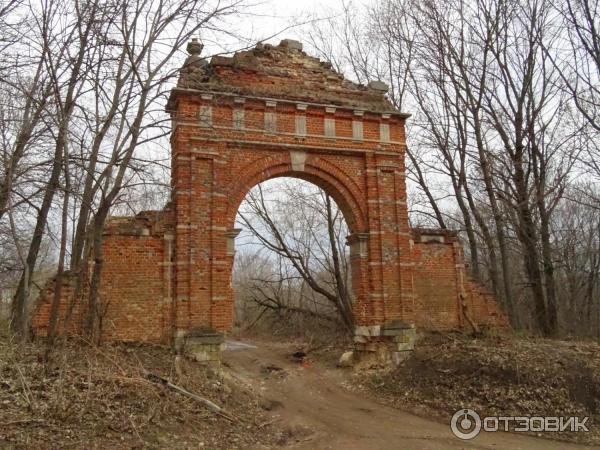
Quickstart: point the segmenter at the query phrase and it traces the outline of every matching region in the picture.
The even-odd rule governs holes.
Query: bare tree
[[[177,72],[169,69],[168,64],[175,53],[197,32],[238,11],[241,1],[218,2],[213,5],[203,0],[191,0],[170,5],[159,1],[123,3],[119,8],[120,21],[116,28],[120,31],[117,40],[121,48],[117,70],[120,75],[107,103],[103,104],[103,110],[108,110],[109,124],[100,131],[115,127],[119,130],[118,138],[110,140],[112,148],[109,162],[101,173],[96,188],[99,194],[98,204],[89,231],[94,264],[90,286],[87,328],[90,335],[98,337],[101,333],[95,329],[100,309],[99,289],[102,267],[102,232],[110,210],[126,185],[129,177],[138,176],[134,152],[139,146],[164,135],[168,132],[161,124],[166,122],[166,118],[154,119],[152,110],[165,96],[165,81],[174,76]],[[146,17],[149,24],[131,20],[130,17]],[[82,205],[95,196],[93,187],[90,197],[82,200]],[[106,135],[97,134],[100,138],[99,146],[104,143]],[[115,113],[114,103],[119,105],[118,114]],[[121,104],[121,98],[124,94],[127,103]],[[170,48],[163,50],[166,40]],[[104,100],[103,94],[99,98]]]
[[[179,69],[170,62],[192,35],[227,33],[226,19],[239,12],[242,1],[189,0],[175,4],[156,1],[105,3],[95,1],[65,0],[40,3],[31,7],[14,1],[0,9],[0,27],[15,28],[12,17],[3,13],[22,6],[21,13],[26,15],[27,31],[10,33],[13,43],[2,55],[2,60],[9,63],[0,70],[0,84],[10,89],[6,95],[16,96],[16,102],[7,101],[0,104],[2,148],[2,162],[0,176],[0,221],[7,211],[12,219],[27,207],[34,209],[36,218],[31,237],[23,252],[21,277],[12,305],[12,330],[23,339],[27,334],[26,309],[34,271],[37,267],[42,239],[59,222],[57,241],[59,268],[56,284],[55,300],[61,299],[62,274],[67,268],[78,275],[75,302],[87,289],[89,301],[87,327],[91,336],[98,336],[98,314],[102,308],[98,290],[102,267],[102,230],[112,208],[127,200],[125,192],[155,181],[161,157],[165,162],[168,155],[157,156],[150,145],[168,135],[168,120],[164,110],[169,80],[174,79]],[[51,335],[57,326],[57,304],[52,307]],[[92,266],[87,267],[90,256],[93,260]]]
[[[63,157],[67,145],[70,121],[78,98],[83,88],[84,63],[91,48],[92,26],[100,5],[96,2],[84,6],[78,13],[78,17],[72,19],[61,33],[57,33],[52,23],[64,14],[64,4],[50,3],[42,5],[42,16],[45,20],[40,24],[41,56],[53,54],[55,58],[45,57],[44,69],[48,71],[50,76],[51,94],[55,103],[55,118],[56,133],[49,179],[45,188],[30,246],[27,255],[23,272],[13,301],[11,327],[14,333],[22,339],[27,337],[27,315],[26,306],[31,284],[31,276],[34,271],[44,231],[54,196],[59,186],[59,181],[63,165]],[[73,55],[69,52],[72,40],[77,40],[78,46]],[[81,20],[89,17],[93,20]]]
[[[472,275],[489,284],[502,301],[514,327],[529,326],[531,310],[535,328],[547,336],[558,333],[562,301],[556,280],[557,246],[553,227],[556,208],[565,208],[565,191],[572,182],[572,176],[594,166],[588,150],[597,148],[598,136],[582,126],[576,112],[586,103],[588,119],[594,110],[589,85],[584,99],[572,99],[577,90],[563,85],[566,81],[576,82],[578,74],[564,70],[558,51],[567,42],[578,49],[578,65],[589,81],[578,81],[577,87],[596,83],[595,58],[584,51],[593,48],[598,29],[594,3],[576,0],[552,3],[532,1],[500,0],[425,2],[406,0],[388,0],[373,7],[366,16],[368,24],[341,19],[353,29],[343,33],[311,33],[314,41],[334,41],[322,47],[341,54],[329,56],[357,80],[379,78],[391,85],[390,98],[398,106],[416,113],[408,130],[408,155],[412,177],[429,206],[429,215],[442,227],[458,225],[467,237]],[[377,65],[353,51],[353,45],[336,44],[335,40],[349,37],[351,42],[369,41],[372,54],[380,56]],[[557,15],[564,18],[567,31],[555,26]],[[361,17],[355,10],[350,14],[347,5],[341,13],[347,17]],[[454,208],[460,210],[460,216],[452,215]]]
[[[575,326],[586,336],[600,337],[600,210],[588,205],[586,200],[591,197],[598,196],[598,192],[593,192],[594,188],[589,182],[584,185],[568,187],[572,192],[567,191],[568,201],[564,201],[559,204],[553,217],[552,231],[556,245],[555,251],[557,287],[559,297],[565,299],[563,319],[571,327]]]
[[[265,246],[276,258],[278,270],[262,280],[256,280],[253,290],[259,294],[254,298],[266,307],[294,309],[317,315],[323,309],[318,307],[318,302],[328,304],[334,308],[347,330],[353,330],[352,301],[349,285],[349,270],[346,255],[345,242],[348,232],[340,210],[325,192],[313,185],[290,180],[274,184],[266,189],[260,184],[248,194],[238,214],[240,222],[253,236],[257,244]],[[281,300],[283,294],[292,295],[293,285],[300,300],[295,303]]]

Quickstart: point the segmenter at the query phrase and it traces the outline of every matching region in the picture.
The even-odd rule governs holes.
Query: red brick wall
[[[67,310],[71,307],[71,318],[69,321],[69,328],[70,332],[79,332],[81,328],[83,310],[78,303],[72,304],[76,280],[75,275],[70,273],[65,273],[62,280],[61,297],[61,301],[59,305],[59,315],[60,319],[58,327],[61,332],[64,330],[64,321],[67,314]],[[31,327],[36,335],[46,335],[48,330],[51,304],[54,295],[56,278],[55,277],[49,281],[41,292],[40,296],[35,305],[34,312],[31,319]]]
[[[169,342],[172,336],[173,321],[172,316],[173,311],[167,288],[170,266],[164,256],[165,246],[169,244],[160,236],[118,235],[105,235],[104,248],[104,271],[101,287],[101,297],[108,310],[103,320],[104,339],[152,342]],[[415,230],[412,256],[415,263],[414,280],[415,295],[414,308],[414,322],[420,330],[443,330],[469,328],[468,324],[461,312],[459,294],[463,293],[469,315],[478,325],[507,326],[507,320],[493,296],[486,288],[470,279],[465,272],[462,250],[456,236],[447,231]],[[38,302],[32,321],[32,327],[38,335],[46,335],[55,280],[51,280],[45,288]],[[62,299],[60,306],[60,326],[62,331],[65,315],[75,287],[75,276],[67,273],[63,278]],[[85,301],[75,304],[70,322],[70,332],[80,332],[85,316]],[[226,304],[227,309],[233,305]]]
[[[172,307],[167,289],[170,264],[164,262],[165,241],[162,236],[149,234],[150,229],[132,226],[132,221],[118,224],[129,233],[110,229],[111,223],[103,241],[103,268],[100,289],[100,295],[103,338],[111,340],[154,342],[169,342],[172,334]],[[63,333],[66,314],[70,304],[74,303],[72,317],[69,321],[69,332],[79,333],[83,330],[87,308],[87,291],[78,299],[74,298],[76,278],[74,274],[67,273],[63,278],[62,295],[59,312],[59,331]],[[31,323],[34,333],[38,335],[46,335],[55,284],[54,278],[48,283],[37,302]],[[89,285],[89,279],[85,279],[84,286]]]
[[[176,330],[204,327],[225,330],[230,328],[233,294],[230,285],[231,260],[227,252],[226,234],[232,230],[239,203],[253,186],[270,178],[282,176],[298,177],[315,183],[332,195],[343,211],[352,233],[367,234],[369,251],[361,258],[353,259],[355,279],[355,322],[365,325],[400,319],[411,320],[412,283],[404,160],[404,114],[358,111],[351,108],[247,97],[241,106],[234,95],[177,91],[171,99],[176,125],[172,137],[173,161],[172,165],[173,203],[177,225],[175,240],[175,290]],[[234,129],[232,110],[243,107],[245,116],[244,130]],[[295,134],[295,115],[306,116],[306,135]],[[353,139],[351,120],[363,121],[363,138]],[[335,120],[335,136],[324,136],[326,119]],[[267,130],[264,116],[269,113],[276,114],[275,130]],[[390,141],[380,140],[380,123],[389,124]],[[301,167],[294,168],[292,161],[294,152],[302,154],[305,159]],[[200,126],[198,119],[210,108],[211,123]]]
[[[462,247],[455,233],[442,230],[422,230],[418,229],[413,232],[414,239],[415,281],[415,291],[417,296],[415,322],[419,329],[435,330],[467,328],[470,326],[464,315],[462,301],[466,304],[466,313],[477,325],[508,326],[507,318],[498,305],[494,297],[486,288],[470,279],[466,272]]]
[[[456,263],[452,244],[446,243],[428,242],[422,243],[415,243],[414,254],[416,264],[415,271],[415,291],[417,296],[415,322],[419,328],[430,329],[442,329],[459,328],[461,324],[458,305],[459,288],[457,281]]]
[[[163,288],[163,239],[155,236],[126,236],[118,235],[105,237],[103,248],[104,264],[100,292],[102,304],[107,308],[102,325],[107,339],[146,341],[169,341],[169,304],[165,302],[165,294]]]

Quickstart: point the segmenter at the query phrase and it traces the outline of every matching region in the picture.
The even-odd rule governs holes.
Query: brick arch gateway
[[[387,86],[381,82],[359,85],[344,79],[330,64],[307,55],[298,41],[284,40],[277,46],[262,44],[229,57],[215,56],[209,62],[201,57],[202,45],[194,39],[188,46],[189,55],[166,107],[172,118],[171,149],[171,199],[163,211],[145,211],[133,217],[113,217],[108,221],[103,240],[104,263],[100,291],[102,301],[106,306],[102,332],[106,339],[169,342],[180,350],[202,361],[219,360],[220,347],[233,322],[233,294],[231,279],[237,231],[234,226],[238,207],[249,190],[261,181],[282,176],[298,177],[320,186],[334,198],[348,222],[354,305],[356,355],[381,363],[398,362],[414,345],[415,327],[422,329],[457,329],[472,323],[504,326],[507,321],[491,294],[468,277],[456,231],[410,228],[406,201],[405,122],[409,115],[396,110],[386,97]],[[53,282],[39,298],[31,324],[38,335],[46,332]],[[85,313],[85,301],[78,301],[70,324],[73,332],[80,331]],[[65,312],[73,292],[73,275],[65,275],[61,311]]]

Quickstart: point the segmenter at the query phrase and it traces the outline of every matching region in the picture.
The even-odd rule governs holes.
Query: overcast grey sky
[[[343,0],[300,0],[296,1],[284,0],[257,0],[256,6],[247,10],[247,14],[240,18],[230,19],[231,28],[229,30],[247,41],[246,45],[264,40],[277,44],[281,39],[290,38],[302,41],[302,35],[309,27],[300,25],[308,21],[332,16],[341,13]],[[232,37],[224,42],[222,36],[218,37],[219,42],[210,42],[216,40],[208,35],[203,37],[206,47],[205,54],[212,54],[217,53],[223,49],[232,50],[239,48],[241,42]],[[355,0],[354,4],[361,5],[373,4],[377,0]],[[344,0],[347,4],[349,0]]]
[[[342,0],[301,0],[297,1],[283,0],[267,0],[256,8],[258,14],[250,18],[246,24],[240,24],[247,35],[256,38],[263,38],[285,29],[286,27],[312,19],[317,18],[322,18],[340,11]],[[302,37],[300,28],[290,28],[282,33],[282,36],[298,39]]]

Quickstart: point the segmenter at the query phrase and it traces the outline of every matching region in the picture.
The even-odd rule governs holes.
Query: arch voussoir
[[[233,227],[239,206],[249,191],[255,186],[266,180],[281,177],[292,177],[306,180],[315,184],[323,189],[335,200],[342,212],[352,232],[364,232],[367,228],[367,222],[365,216],[366,200],[357,186],[347,174],[330,162],[318,157],[309,157],[302,171],[294,170],[287,154],[281,151],[281,155],[264,157],[242,168],[238,173],[232,174],[232,178],[236,180],[228,190],[229,205],[227,211],[227,222],[229,226]]]

